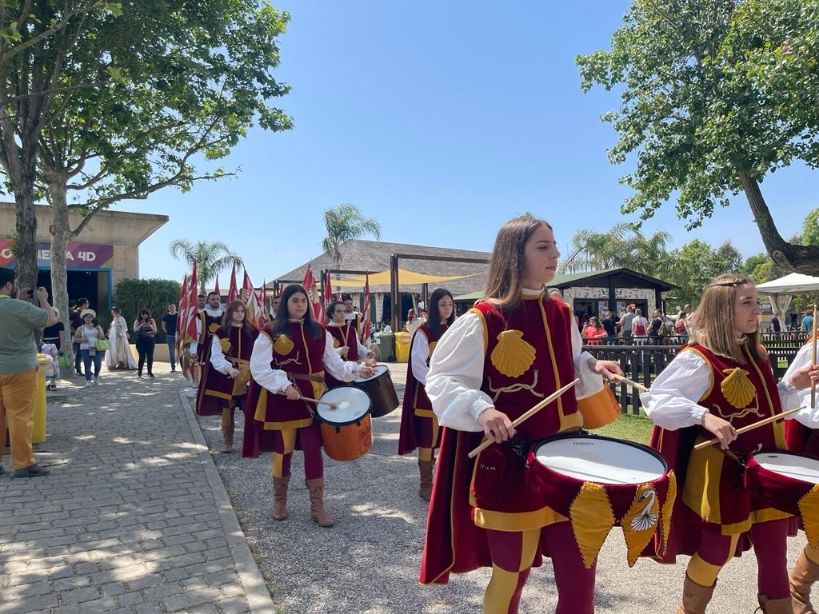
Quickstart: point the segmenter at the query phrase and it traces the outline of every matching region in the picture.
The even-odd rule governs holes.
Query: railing
[[[613,360],[618,362],[626,377],[649,388],[653,380],[671,361],[680,349],[680,345],[649,345],[585,345],[583,349],[588,351],[598,359]],[[782,377],[801,346],[792,341],[786,341],[785,344],[769,342],[765,344],[777,379]],[[641,405],[638,391],[627,384],[621,382],[609,384],[619,401],[622,413],[639,414]]]

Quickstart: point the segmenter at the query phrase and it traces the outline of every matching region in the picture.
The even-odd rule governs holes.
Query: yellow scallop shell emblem
[[[217,323],[211,323],[208,328],[208,331],[212,334],[214,334],[219,328],[219,324]]]
[[[273,346],[275,352],[280,355],[285,356],[292,352],[294,348],[294,344],[292,340],[285,334],[280,334],[276,340]]]
[[[497,337],[498,343],[491,353],[491,364],[501,373],[509,377],[518,377],[527,371],[533,365],[536,354],[535,348],[523,339],[523,332],[519,330],[508,330],[500,333]]]
[[[737,368],[723,371],[729,375],[722,382],[720,386],[722,392],[727,401],[735,408],[740,409],[747,407],[753,400],[756,395],[756,390],[753,384],[748,377],[748,372],[740,368]]]
[[[224,339],[220,339],[220,345],[223,353],[225,353],[229,351],[231,347],[231,343],[229,339],[223,338]]]

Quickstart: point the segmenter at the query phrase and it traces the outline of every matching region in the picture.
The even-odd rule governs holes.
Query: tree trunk
[[[15,189],[16,217],[15,255],[16,259],[17,284],[19,289],[26,288],[37,289],[37,247],[36,243],[37,223],[34,206],[33,187],[33,182],[28,190],[21,190]]]
[[[752,178],[747,170],[739,169],[738,175],[750,206],[767,252],[776,265],[787,271],[793,271],[814,276],[819,275],[819,246],[810,246],[796,245],[784,240],[776,227],[767,205],[756,180]]]
[[[69,314],[69,297],[67,287],[67,274],[66,259],[67,247],[71,234],[65,184],[60,178],[49,178],[48,186],[50,203],[52,208],[51,245],[51,281],[54,306],[60,311],[60,318],[67,332],[71,330]],[[67,344],[62,350],[68,355],[73,355],[73,344]]]

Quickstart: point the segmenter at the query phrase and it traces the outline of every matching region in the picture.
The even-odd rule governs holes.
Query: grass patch
[[[642,415],[626,414],[622,414],[619,418],[610,424],[598,429],[592,430],[593,433],[610,437],[632,441],[646,445],[648,444],[653,423],[650,419]]]

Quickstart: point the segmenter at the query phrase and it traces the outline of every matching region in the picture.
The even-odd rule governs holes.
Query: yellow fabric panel
[[[817,550],[813,554],[819,554],[819,485],[814,485],[810,491],[799,500],[798,505],[802,518],[806,535],[810,545]]]
[[[671,527],[672,515],[677,494],[677,482],[675,473],[672,470],[669,474],[669,483],[666,498],[661,511],[662,548],[662,553],[666,552]]]
[[[807,558],[812,562],[817,565],[819,565],[819,545],[808,544],[804,549],[804,552]]]
[[[683,503],[703,519],[714,524],[721,524],[720,505],[720,478],[725,455],[714,446],[701,450],[692,450],[689,460],[683,492]],[[697,437],[697,443],[703,438]]]
[[[657,493],[653,486],[647,482],[638,487],[633,500],[627,512],[620,521],[627,546],[627,560],[630,568],[634,565],[640,554],[652,538],[657,529],[660,516],[660,505]]]
[[[491,577],[484,594],[483,607],[483,614],[507,614],[510,610],[510,605],[517,589],[520,572],[514,572],[505,570],[498,566],[493,564]]]
[[[418,447],[418,461],[432,461],[432,448],[428,448]]]
[[[538,529],[559,522],[567,521],[569,519],[547,506],[530,512],[509,513],[483,509],[476,507],[474,500],[470,494],[470,503],[474,509],[474,521],[476,525],[482,528],[503,531],[525,531]]]
[[[591,568],[604,542],[615,522],[611,504],[606,491],[602,485],[590,482],[585,482],[570,508],[570,516],[574,535],[586,568]]]

